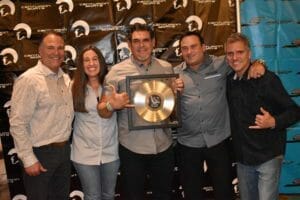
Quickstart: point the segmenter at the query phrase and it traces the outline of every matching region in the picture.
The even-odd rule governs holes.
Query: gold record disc
[[[133,97],[133,100],[135,105],[135,109],[138,115],[143,119],[148,122],[159,122],[169,117],[172,112],[175,105],[175,97],[173,92],[171,88],[165,83],[161,81],[155,80],[145,82],[138,88]]]

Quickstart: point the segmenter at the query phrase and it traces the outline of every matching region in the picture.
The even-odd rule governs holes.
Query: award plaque
[[[168,128],[177,127],[181,126],[180,109],[180,93],[174,93],[173,87],[175,79],[180,76],[177,74],[158,74],[156,75],[147,75],[131,76],[127,76],[126,79],[127,92],[129,96],[131,104],[133,104],[135,108],[128,109],[129,130],[134,130],[156,128]]]

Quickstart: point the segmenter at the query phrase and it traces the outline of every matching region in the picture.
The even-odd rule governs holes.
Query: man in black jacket
[[[242,200],[274,200],[278,199],[278,185],[282,160],[285,151],[286,133],[286,128],[300,120],[300,108],[289,96],[278,77],[273,73],[267,70],[264,76],[259,79],[247,79],[247,74],[250,64],[251,51],[248,39],[243,35],[238,33],[234,33],[227,39],[225,48],[227,60],[234,72],[229,75],[227,81],[227,91],[230,113],[231,124],[233,143],[237,161],[237,166],[240,192]]]

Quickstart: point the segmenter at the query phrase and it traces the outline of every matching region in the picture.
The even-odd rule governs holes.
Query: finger
[[[256,115],[255,121],[259,121],[263,120],[264,116],[265,115]]]
[[[178,78],[176,79],[175,80],[176,83],[181,83],[182,84],[183,83],[182,79]]]
[[[28,175],[30,176],[37,176],[41,173],[39,172],[33,172]]]
[[[256,79],[260,77],[262,75],[259,73],[254,73],[253,75],[254,79]]]
[[[121,95],[124,99],[125,98],[129,99],[129,95],[125,92],[122,92]]]
[[[184,83],[183,80],[184,79],[178,78],[174,80],[176,81],[175,82],[177,86],[180,85],[178,86],[183,86]]]
[[[134,108],[136,106],[133,104],[127,104],[126,103],[125,108]]]
[[[247,79],[254,78],[252,79],[256,79],[262,76],[262,74],[258,72],[256,72],[253,70],[252,69],[250,73],[250,70],[247,76]]]
[[[110,87],[112,92],[112,93],[116,93],[116,90],[114,85],[110,84],[108,84],[108,87]]]
[[[40,168],[41,173],[42,172],[46,172],[48,170],[46,169],[41,165]]]
[[[177,89],[180,90],[182,90],[184,86],[182,83],[181,83],[177,85]]]
[[[178,84],[176,87],[175,93],[177,91],[183,91],[184,87],[184,85],[182,84]]]
[[[252,76],[252,71],[250,67],[248,74],[247,75],[247,79],[251,79],[249,78],[254,76]]]
[[[253,70],[253,66],[251,66],[249,70],[249,72],[247,78],[248,79],[254,78],[255,79],[256,78],[256,74],[254,68]]]
[[[26,173],[30,176],[34,176],[34,172],[29,171],[25,170]]]
[[[261,129],[263,128],[257,125],[253,125],[248,127],[250,129]]]
[[[268,111],[267,111],[262,107],[260,107],[260,111],[265,115],[265,114],[269,114]]]
[[[183,86],[184,88],[184,83],[182,79],[178,79],[177,81],[177,85],[182,88]]]
[[[30,176],[36,176],[40,174],[40,171],[38,170],[36,171],[30,171],[26,173]]]

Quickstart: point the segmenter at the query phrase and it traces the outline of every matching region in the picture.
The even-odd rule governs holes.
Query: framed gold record
[[[128,110],[129,130],[147,129],[154,128],[158,128],[177,127],[181,126],[180,109],[180,97],[179,93],[174,93],[172,86],[174,84],[174,80],[178,77],[178,74],[158,74],[156,75],[150,75],[130,76],[126,77],[127,92],[129,95],[131,103],[134,104],[134,108]]]

